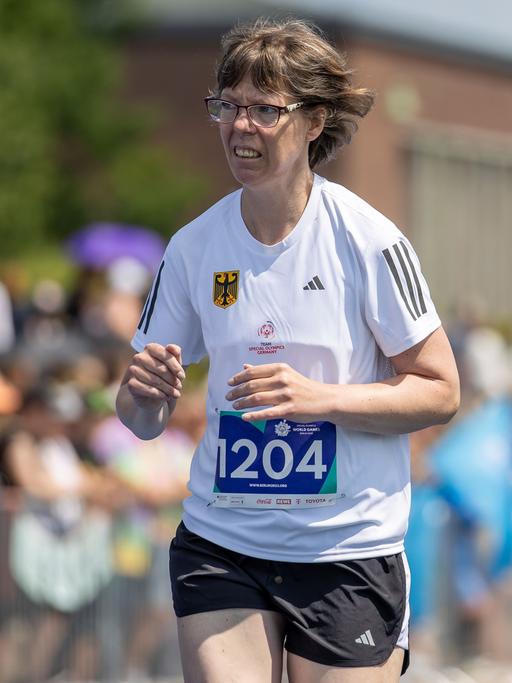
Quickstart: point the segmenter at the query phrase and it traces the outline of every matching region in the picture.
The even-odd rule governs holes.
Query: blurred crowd
[[[455,419],[447,425],[436,426],[411,434],[412,504],[406,548],[413,579],[411,590],[411,618],[414,665],[407,680],[472,683],[512,683],[512,654],[510,647],[512,632],[512,350],[504,334],[486,320],[485,309],[481,302],[471,301],[446,326],[456,358],[461,381],[461,408]]]
[[[122,374],[132,354],[129,341],[136,327],[153,274],[134,259],[119,259],[103,269],[80,269],[68,290],[51,277],[27,286],[27,275],[19,264],[5,265],[0,271],[0,683],[29,683],[48,680],[65,671],[65,680],[140,681],[179,675],[179,661],[167,574],[169,541],[179,520],[181,500],[187,495],[188,465],[204,427],[204,370],[191,379],[167,430],[150,443],[138,440],[116,420],[114,402]],[[428,672],[455,667],[471,681],[504,680],[512,661],[509,644],[512,631],[512,433],[511,352],[504,335],[487,322],[475,303],[455,316],[448,329],[461,374],[463,398],[461,412],[451,424],[412,434],[413,501],[407,549],[414,582],[411,591],[413,659],[409,680],[444,680]]]
[[[142,680],[179,673],[179,664],[168,582],[168,545],[180,517],[181,500],[186,496],[189,465],[196,444],[204,428],[204,388],[201,374],[189,384],[169,427],[159,438],[148,442],[138,440],[116,419],[114,402],[120,380],[133,352],[128,343],[137,325],[153,273],[134,260],[123,259],[102,270],[81,269],[69,293],[55,279],[44,279],[27,289],[27,274],[16,264],[5,269],[0,290],[0,564],[0,683],[29,683],[49,679],[65,671],[66,680]]]

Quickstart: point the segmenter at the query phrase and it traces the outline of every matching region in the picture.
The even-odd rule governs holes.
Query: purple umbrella
[[[118,259],[125,258],[133,258],[154,272],[157,268],[162,258],[165,248],[164,242],[160,236],[147,228],[115,223],[93,223],[80,230],[69,239],[66,246],[73,260],[82,265],[97,269],[106,268]]]

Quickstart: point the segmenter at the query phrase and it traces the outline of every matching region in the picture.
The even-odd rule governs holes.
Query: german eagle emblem
[[[239,270],[233,271],[215,272],[213,280],[213,304],[222,308],[226,308],[234,304],[237,300],[238,294]]]

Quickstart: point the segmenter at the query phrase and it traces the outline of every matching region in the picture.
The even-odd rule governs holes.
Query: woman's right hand
[[[135,354],[130,365],[127,370],[123,381],[137,406],[146,410],[155,411],[159,410],[164,402],[171,404],[181,396],[182,382],[185,378],[185,372],[182,365],[181,348],[174,344],[163,345],[155,343],[148,343],[143,351]]]

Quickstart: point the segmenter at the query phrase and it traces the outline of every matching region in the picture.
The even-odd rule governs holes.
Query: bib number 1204
[[[315,479],[322,480],[327,470],[327,465],[323,463],[322,454],[322,440],[316,439],[311,442],[305,453],[294,468],[294,455],[291,445],[283,439],[271,439],[263,448],[261,455],[261,467],[268,478],[277,481],[285,479],[294,471],[298,473],[311,473]],[[219,455],[219,478],[229,477],[233,479],[258,479],[260,475],[259,469],[250,469],[258,459],[258,448],[255,442],[247,438],[240,438],[232,444],[230,457],[243,455],[245,450],[245,457],[240,464],[229,472],[227,468],[227,440],[220,438],[218,443]]]

